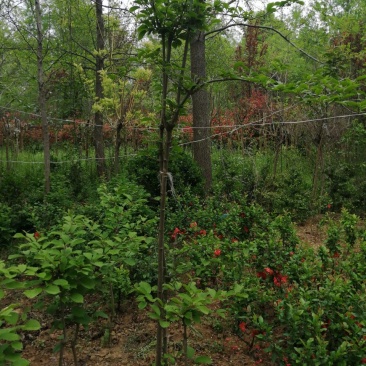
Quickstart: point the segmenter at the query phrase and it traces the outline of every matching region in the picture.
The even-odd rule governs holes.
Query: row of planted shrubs
[[[341,143],[352,143],[352,148],[345,152],[342,148],[330,153],[325,162],[324,175],[316,190],[313,186],[314,174],[313,158],[305,155],[295,148],[283,148],[275,170],[275,154],[272,150],[260,151],[247,151],[244,156],[241,150],[213,149],[214,184],[213,195],[218,197],[225,196],[230,200],[244,194],[248,201],[259,204],[269,212],[280,214],[288,212],[297,223],[317,213],[325,213],[330,204],[331,209],[339,212],[342,207],[346,207],[352,211],[362,214],[365,203],[362,187],[366,179],[361,151],[365,145],[364,140],[365,130],[360,124],[356,124],[344,137]],[[38,227],[50,227],[59,220],[67,209],[88,205],[99,201],[96,192],[99,182],[94,168],[90,165],[85,165],[74,156],[71,148],[68,159],[71,164],[55,164],[52,168],[51,181],[52,189],[45,202],[43,191],[43,176],[42,165],[27,166],[16,166],[9,172],[4,167],[0,168],[0,245],[3,246],[10,242],[15,232],[34,229]],[[190,153],[175,145],[171,153],[170,170],[173,180],[167,189],[174,190],[178,195],[186,194],[188,186],[191,196],[203,195],[203,182],[201,174]],[[135,156],[122,161],[122,174],[143,187],[153,197],[159,196],[158,165],[158,153],[156,147],[141,149]],[[155,202],[151,199],[148,203],[153,206]]]
[[[85,328],[97,318],[105,318],[106,329],[121,299],[131,296],[136,288],[141,309],[147,308],[152,318],[167,327],[176,322],[184,327],[193,325],[212,312],[211,304],[215,303],[217,319],[214,327],[218,332],[228,327],[247,343],[246,347],[238,349],[233,338],[229,346],[235,351],[250,354],[260,363],[261,357],[271,358],[274,364],[283,365],[299,364],[316,365],[353,365],[366,363],[366,320],[365,316],[366,236],[357,216],[343,209],[340,221],[333,221],[330,214],[323,220],[328,234],[323,246],[314,249],[299,242],[289,215],[271,215],[258,205],[249,203],[242,196],[230,200],[211,198],[204,200],[191,194],[182,195],[170,200],[167,215],[167,290],[170,295],[163,318],[156,304],[156,216],[147,204],[149,199],[142,189],[126,180],[118,180],[113,183],[101,185],[98,190],[98,207],[83,208],[84,215],[70,212],[51,228],[16,235],[17,245],[6,262],[1,262],[1,299],[18,290],[37,304],[37,308],[52,315],[54,329],[62,329],[63,336],[56,349],[62,360],[64,347],[71,347],[77,359],[76,340],[69,333],[72,327],[74,336],[82,324]],[[0,332],[2,344],[0,360],[4,362],[20,362],[22,345],[19,333],[40,327],[37,320],[27,320],[11,305],[0,312],[3,328]],[[191,357],[197,362],[210,362],[202,355],[196,356],[189,345],[189,339],[183,339],[183,352],[169,354],[168,360]],[[92,293],[94,301],[85,301]]]

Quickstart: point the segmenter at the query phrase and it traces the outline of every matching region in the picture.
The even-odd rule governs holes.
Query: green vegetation
[[[98,328],[102,347],[110,347],[123,305],[139,312],[157,327],[156,336],[137,353],[148,352],[155,345],[155,365],[214,364],[215,353],[223,353],[228,346],[233,354],[247,355],[255,364],[292,365],[366,365],[366,228],[364,224],[366,179],[366,77],[365,2],[361,0],[319,0],[305,6],[300,0],[271,1],[259,11],[250,0],[244,4],[221,1],[135,0],[128,10],[117,1],[81,0],[20,1],[0,0],[0,301],[0,365],[29,365],[23,354],[30,343],[28,335],[37,338],[47,323],[61,366],[70,355],[75,366],[82,364],[79,345],[91,328]],[[191,338],[209,323],[212,332],[222,334],[222,343],[203,349]],[[312,222],[318,222],[317,230],[325,236],[313,243],[301,239],[298,232]],[[178,329],[181,335],[174,345],[171,335]]]

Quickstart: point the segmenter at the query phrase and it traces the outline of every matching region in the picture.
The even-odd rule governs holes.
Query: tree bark
[[[210,145],[210,115],[209,96],[207,90],[203,88],[193,94],[192,98],[193,110],[193,153],[194,159],[202,170],[205,182],[205,191],[208,192],[212,186],[212,167]],[[191,75],[194,80],[205,79],[206,75],[205,44],[205,36],[203,32],[197,31],[192,38],[190,43],[191,71]]]
[[[42,130],[44,158],[45,193],[48,194],[50,191],[50,144],[48,124],[46,106],[46,93],[44,81],[43,56],[43,32],[42,27],[41,8],[39,0],[35,0],[35,14],[37,30],[37,50],[36,54],[37,58],[37,69],[38,73],[37,77],[38,85],[38,100],[42,126]]]
[[[104,96],[101,72],[104,68],[104,54],[103,52],[105,48],[104,35],[104,26],[103,11],[102,0],[95,0],[96,12],[96,43],[97,49],[95,61],[96,61],[95,84],[95,96],[98,103]],[[106,172],[105,165],[104,143],[103,138],[103,115],[101,111],[97,110],[94,116],[94,139],[96,163],[98,176],[100,177],[104,176]]]

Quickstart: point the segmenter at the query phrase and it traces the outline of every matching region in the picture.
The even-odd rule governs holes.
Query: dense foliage
[[[224,346],[252,357],[254,364],[297,365],[366,365],[366,230],[364,226],[366,177],[365,26],[366,6],[363,0],[324,0],[314,1],[286,0],[267,4],[263,9],[256,9],[255,2],[236,3],[222,1],[136,0],[128,10],[118,1],[87,0],[18,1],[0,0],[0,301],[0,364],[22,366],[30,363],[21,356],[27,333],[41,329],[44,313],[57,337],[55,348],[62,366],[69,347],[75,365],[79,365],[78,346],[81,331],[98,324],[101,329],[101,346],[108,346],[121,305],[128,299],[155,322],[158,328],[156,357],[157,364],[212,364],[210,357],[192,346],[189,330],[209,323],[213,332],[233,334]],[[296,231],[311,218],[318,221],[325,236],[320,245],[301,241]],[[164,330],[182,327],[181,345],[173,348]],[[194,56],[193,40],[200,43],[202,53]],[[194,60],[207,66],[198,74]],[[240,350],[234,340],[245,342]]]

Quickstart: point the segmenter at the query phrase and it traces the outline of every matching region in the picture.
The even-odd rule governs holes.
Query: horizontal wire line
[[[99,161],[103,160],[107,160],[114,159],[114,157],[110,157],[100,158],[92,157],[94,158],[82,158],[60,161],[50,161],[51,164],[58,164],[73,163],[81,161],[92,161],[99,160]],[[0,163],[5,163],[3,164],[10,163],[33,164],[43,164],[44,166],[44,161],[27,161],[11,160],[5,161],[7,160],[0,160]],[[119,158],[121,158],[133,156],[137,156],[137,154],[129,154],[127,155],[119,156]]]
[[[178,123],[177,130],[193,129],[202,129],[225,128],[230,129],[234,128],[238,129],[253,126],[281,125],[292,124],[299,124],[315,122],[320,121],[326,121],[338,119],[345,118],[360,116],[365,116],[366,113],[356,113],[345,115],[333,116],[311,119],[302,120],[298,121],[278,121],[264,122],[263,118],[253,122],[249,122],[245,124],[231,125],[223,125],[199,127],[195,126],[179,126],[183,123]],[[96,125],[89,122],[76,120],[54,118],[52,117],[48,117],[49,120],[53,120],[75,124],[80,125],[86,125],[92,127],[99,127],[108,126],[111,130],[115,130],[118,127],[108,124]],[[161,129],[158,127],[150,127],[130,126],[126,126],[127,129],[132,129],[142,131],[154,131]],[[18,110],[2,106],[0,106],[0,110],[1,109],[9,110],[37,117],[41,117],[40,115],[32,113],[25,112]],[[267,119],[274,115],[281,113],[291,108],[294,108],[296,105],[290,107],[276,111],[272,113],[268,116],[266,116]],[[48,127],[52,129],[52,125]]]

